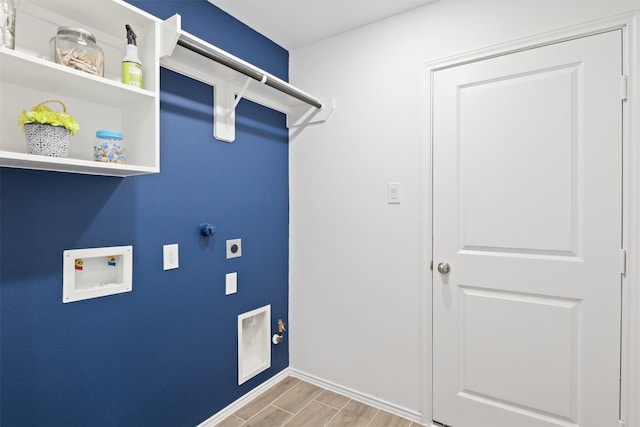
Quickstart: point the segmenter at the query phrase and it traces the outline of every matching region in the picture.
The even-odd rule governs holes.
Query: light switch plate
[[[388,199],[387,197],[388,204],[400,204],[400,183],[395,182],[393,183],[388,183]]]
[[[231,240],[226,240],[226,258],[228,259],[240,257],[242,254],[241,239],[233,239]]]
[[[237,272],[232,272],[234,273],[230,273],[226,274],[225,285],[225,295],[228,295],[237,293]]]
[[[168,245],[163,245],[163,269],[166,270],[175,269],[179,268],[179,257],[178,244],[172,244]]]

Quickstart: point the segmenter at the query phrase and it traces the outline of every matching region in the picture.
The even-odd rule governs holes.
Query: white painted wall
[[[640,9],[640,0],[630,1],[524,1],[471,1],[442,0],[414,11],[290,52],[290,82],[319,97],[336,97],[338,107],[327,123],[292,132],[290,147],[290,336],[291,368],[418,414],[428,401],[426,391],[421,389],[421,290],[423,286],[421,242],[421,174],[430,174],[428,170],[421,171],[421,158],[426,133],[424,117],[426,97],[425,62],[633,10]],[[386,204],[387,182],[401,182],[401,205]]]

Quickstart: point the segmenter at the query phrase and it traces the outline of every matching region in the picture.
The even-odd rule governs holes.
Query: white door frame
[[[623,106],[623,217],[622,244],[627,250],[627,262],[626,275],[622,279],[622,358],[621,417],[625,427],[640,427],[640,51],[640,13],[629,13],[537,36],[426,63],[425,133],[426,139],[423,145],[422,162],[422,234],[421,238],[422,264],[422,322],[421,411],[423,424],[431,426],[432,414],[432,276],[431,272],[432,252],[432,115],[433,103],[432,96],[433,74],[438,70],[486,58],[507,54],[616,29],[622,30],[623,60],[623,72],[628,78],[627,100]]]

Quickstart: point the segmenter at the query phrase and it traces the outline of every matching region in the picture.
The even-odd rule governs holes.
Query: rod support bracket
[[[317,123],[322,123],[328,120],[335,110],[336,106],[336,102],[334,98],[323,100],[322,108],[318,109],[312,106],[304,105],[294,109],[287,114],[287,127],[291,129]]]
[[[214,109],[214,137],[219,140],[230,143],[235,141],[235,107],[237,104],[234,88],[224,84],[220,84],[213,87]],[[238,102],[242,98],[238,97]]]
[[[240,101],[243,97],[248,87],[252,80],[252,78],[248,77],[247,77],[242,87],[238,93],[235,97],[235,99],[232,108],[228,109],[227,114],[232,114],[230,113],[235,112],[235,110]]]

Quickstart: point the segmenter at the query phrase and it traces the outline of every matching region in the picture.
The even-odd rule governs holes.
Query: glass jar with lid
[[[102,76],[104,75],[104,57],[103,50],[97,45],[95,37],[93,34],[81,28],[73,27],[59,27],[56,35],[51,39],[50,43],[52,59],[57,63],[92,74]]]
[[[124,163],[125,157],[125,150],[123,146],[123,135],[121,132],[109,130],[98,130],[96,133],[96,138],[94,147],[94,160],[96,161],[114,163]]]

